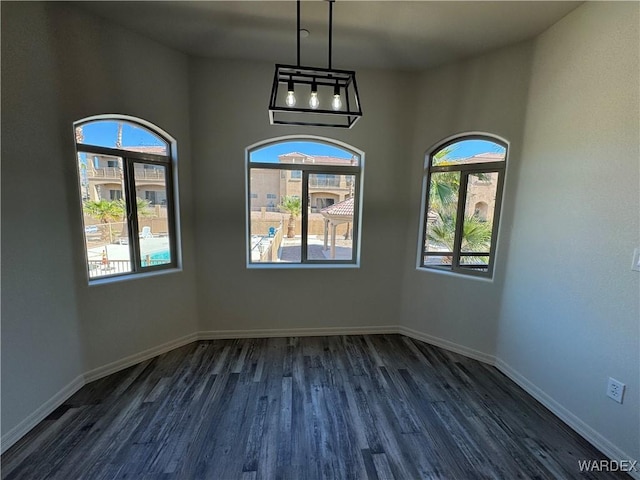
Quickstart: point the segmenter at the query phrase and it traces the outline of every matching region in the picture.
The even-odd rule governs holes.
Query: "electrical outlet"
[[[636,271],[640,271],[640,247],[639,247],[634,250],[634,251],[631,269]]]
[[[625,388],[625,384],[622,383],[610,377],[609,377],[608,381],[607,390],[606,392],[607,396],[611,398],[619,403],[622,403]]]

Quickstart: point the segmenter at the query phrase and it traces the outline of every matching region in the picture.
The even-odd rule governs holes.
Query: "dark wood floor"
[[[237,479],[479,479],[513,479],[630,478],[601,473],[585,474],[579,472],[578,461],[605,458],[594,448],[493,367],[399,335],[317,337],[226,340],[196,342],[87,385],[2,456],[2,479]]]

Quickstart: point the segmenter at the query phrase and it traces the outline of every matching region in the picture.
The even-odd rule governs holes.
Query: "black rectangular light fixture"
[[[269,105],[269,116],[271,125],[298,125],[351,128],[362,115],[358,90],[354,71],[332,69],[332,20],[333,0],[329,0],[329,55],[328,68],[300,66],[300,0],[297,0],[297,65],[276,64]]]
[[[356,121],[362,116],[359,99],[357,85],[354,71],[276,64],[269,108],[270,123],[275,124],[306,125],[351,128]]]

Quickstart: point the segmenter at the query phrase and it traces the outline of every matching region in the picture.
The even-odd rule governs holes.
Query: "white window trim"
[[[84,268],[88,286],[94,286],[108,284],[123,281],[178,272],[182,272],[182,248],[178,172],[178,157],[177,140],[162,128],[142,118],[121,114],[99,114],[79,119],[72,124],[73,145],[77,163],[78,152],[83,150],[78,148],[78,143],[75,135],[77,127],[91,122],[112,120],[125,122],[143,127],[167,142],[168,148],[167,156],[169,159],[173,200],[173,217],[175,256],[175,264],[165,268],[135,272],[128,272],[122,274],[90,278],[88,266],[89,261],[86,248],[84,234],[82,239],[84,255]],[[80,198],[80,179],[76,172],[78,188],[77,197]],[[79,217],[81,220],[83,215],[82,202],[79,203],[80,213]]]
[[[419,214],[419,227],[416,252],[416,271],[476,280],[493,283],[496,271],[495,265],[498,256],[501,233],[503,226],[502,219],[503,215],[504,199],[506,194],[508,173],[510,163],[509,158],[511,151],[511,144],[509,140],[494,133],[479,131],[470,131],[455,134],[438,141],[426,150],[424,154],[421,195],[421,202]],[[429,166],[431,155],[442,149],[445,145],[472,137],[481,137],[485,140],[503,143],[506,149],[505,163],[502,182],[503,186],[500,198],[498,225],[495,235],[493,249],[493,254],[491,258],[491,268],[489,272],[475,272],[423,266],[423,260],[425,225],[425,210],[427,206],[427,181],[429,177]]]
[[[360,268],[361,254],[363,195],[363,183],[365,168],[365,152],[347,143],[330,138],[311,135],[297,134],[271,138],[253,143],[245,148],[245,227],[246,269],[304,269],[339,268]],[[341,261],[331,260],[294,263],[283,262],[279,263],[252,263],[250,242],[251,232],[250,201],[250,181],[249,174],[251,166],[250,154],[253,150],[288,141],[307,141],[321,143],[355,153],[359,158],[359,167],[338,167],[337,174],[354,174],[348,170],[358,169],[359,180],[356,186],[357,222],[358,228],[351,228],[356,231],[353,238],[355,254],[353,261]],[[300,164],[280,164],[274,163],[270,168],[283,170],[292,170]],[[332,172],[337,167],[330,165],[318,165],[317,169],[323,173]],[[309,165],[305,165],[305,169],[312,173],[313,168]],[[262,168],[260,163],[254,163],[255,168]],[[302,181],[305,177],[305,171],[301,176]],[[352,224],[356,225],[356,217]],[[305,245],[301,245],[302,250]]]

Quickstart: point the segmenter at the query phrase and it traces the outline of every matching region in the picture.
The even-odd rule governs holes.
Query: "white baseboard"
[[[86,384],[164,353],[197,340],[198,334],[194,333],[143,351],[89,371],[77,377],[48,400],[21,422],[5,434],[0,441],[0,453],[3,453],[75,393]]]
[[[22,421],[1,437],[0,444],[0,453],[3,453],[23,437],[27,433],[56,409],[81,388],[85,385],[84,375],[79,375],[33,412]]]
[[[623,451],[584,422],[578,417],[560,404],[517,371],[499,358],[496,363],[496,367],[503,373],[547,408],[555,415],[595,447],[612,460],[640,460],[635,458]],[[640,480],[640,471],[628,472],[632,478]]]
[[[193,333],[177,339],[143,351],[89,371],[84,374],[84,382],[88,383],[152,358],[193,342],[199,339],[198,333]]]
[[[495,365],[498,369],[541,403],[603,453],[613,460],[633,459],[621,450],[561,405],[522,375],[499,358],[462,345],[403,326],[337,327],[281,329],[231,330],[200,331],[143,351],[89,371],[79,376],[62,389],[16,426],[1,437],[1,454],[14,444],[85,384],[198,340],[245,338],[264,338],[300,336],[364,335],[371,334],[401,334],[491,365]],[[631,473],[631,477],[640,480],[640,472]]]
[[[424,342],[451,351],[487,364],[494,365],[496,364],[496,357],[474,349],[434,336],[403,326],[398,326],[398,333]]]
[[[302,336],[357,335],[398,333],[398,326],[383,326],[379,327],[340,327],[289,329],[238,330],[203,331],[190,334],[91,370],[77,377],[18,424],[0,438],[0,454],[4,452],[18,441],[33,428],[86,384],[139,363],[198,340],[224,339],[231,338],[250,338]]]
[[[385,334],[395,334],[399,333],[399,326],[386,326],[372,327],[368,327],[333,327],[311,328],[277,329],[234,330],[225,330],[203,331],[199,332],[198,339],[203,340],[223,339],[246,338],[266,338],[289,337],[314,336],[356,335]]]

